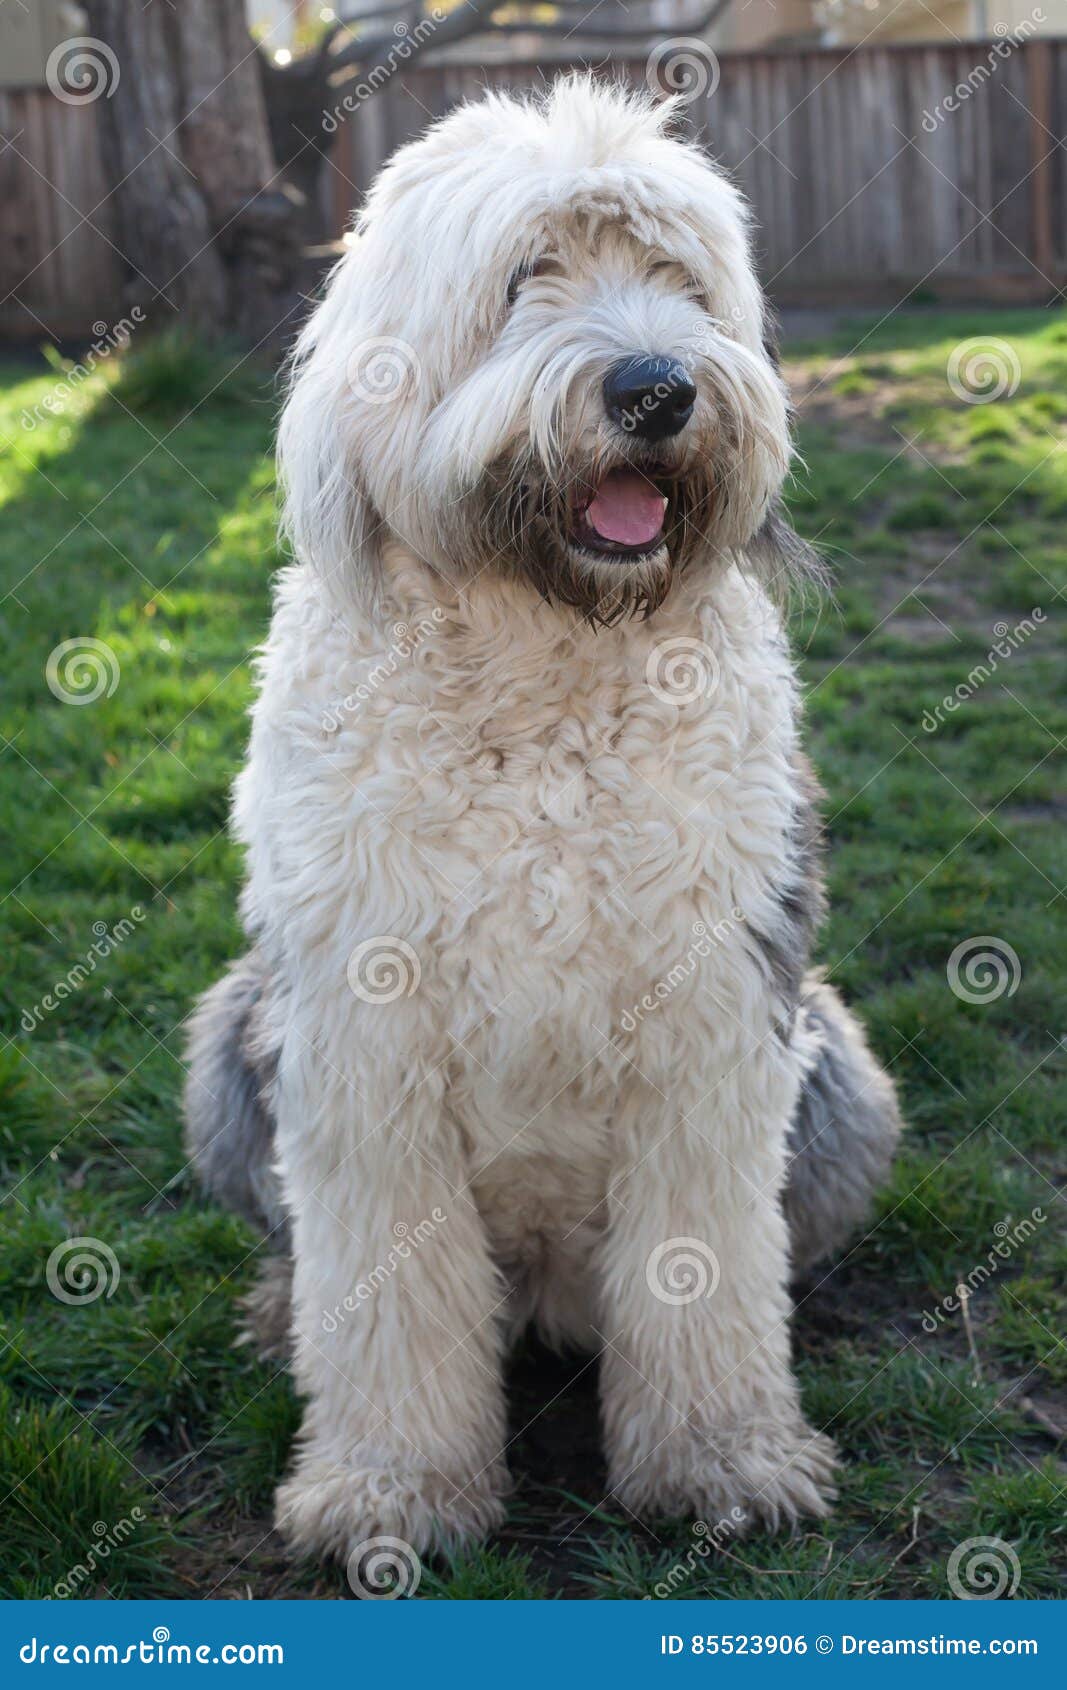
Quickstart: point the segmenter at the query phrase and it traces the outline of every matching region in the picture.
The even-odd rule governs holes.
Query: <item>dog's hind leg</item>
[[[202,996],[190,1020],[186,1053],[187,1077],[184,1098],[185,1148],[203,1186],[214,1199],[237,1213],[265,1238],[272,1255],[259,1265],[256,1285],[244,1300],[245,1323],[243,1338],[265,1356],[286,1353],[290,1321],[291,1277],[289,1223],[274,1166],[274,1121],[270,1097],[275,1065],[262,1040],[262,1007],[268,970],[259,952],[252,949]]]
[[[815,1055],[799,1098],[788,1139],[789,1163],[784,1205],[790,1236],[793,1273],[799,1274],[842,1247],[865,1219],[876,1191],[888,1174],[902,1127],[892,1080],[871,1053],[861,1026],[832,988],[813,974],[805,977],[800,1008],[802,1035],[813,1042]]]

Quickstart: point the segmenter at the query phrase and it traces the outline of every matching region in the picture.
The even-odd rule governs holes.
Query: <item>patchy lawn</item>
[[[595,1419],[595,1367],[525,1351],[513,1376],[515,1498],[503,1539],[475,1556],[425,1569],[422,1597],[644,1597],[669,1575],[673,1595],[756,1597],[948,1596],[947,1560],[963,1540],[992,1536],[1021,1596],[1061,1595],[1067,1559],[1063,1441],[1067,1433],[1067,1261],[1062,1190],[1067,1171],[1064,795],[1056,783],[1066,722],[1061,595],[1067,582],[1067,321],[1062,314],[998,312],[995,316],[904,314],[806,349],[787,348],[805,456],[790,497],[799,527],[821,544],[836,571],[836,599],[797,618],[814,755],[826,782],[833,906],[820,951],[827,969],[862,1011],[901,1088],[912,1130],[871,1234],[801,1296],[795,1342],[809,1416],[833,1432],[845,1458],[840,1506],[830,1522],[787,1539],[739,1541],[712,1555],[686,1523],[639,1532],[606,1501]],[[179,1149],[180,1027],[191,1000],[241,944],[233,903],[240,862],[224,831],[229,785],[243,752],[251,648],[265,630],[273,545],[270,388],[199,359],[144,355],[125,371],[77,380],[61,413],[32,415],[59,377],[6,369],[0,388],[0,591],[3,597],[4,1046],[0,1056],[0,1314],[0,1578],[8,1595],[346,1596],[342,1571],[288,1563],[270,1529],[270,1498],[299,1415],[285,1372],[233,1347],[236,1300],[252,1276],[253,1236],[197,1195]],[[996,336],[990,402],[960,396],[983,375],[957,343]],[[64,641],[100,643],[55,657]]]

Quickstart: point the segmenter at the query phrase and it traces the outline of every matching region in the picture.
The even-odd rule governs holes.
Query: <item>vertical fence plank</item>
[[[1047,276],[1053,266],[1052,205],[1052,154],[1058,147],[1057,138],[1051,129],[1052,103],[1052,63],[1048,43],[1038,40],[1033,43],[1026,60],[1028,105],[1031,116],[1031,259],[1035,268]]]

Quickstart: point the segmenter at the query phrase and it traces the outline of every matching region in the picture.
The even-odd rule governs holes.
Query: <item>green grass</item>
[[[592,1376],[526,1349],[513,1378],[516,1490],[505,1533],[489,1548],[424,1569],[421,1598],[580,1596],[947,1597],[947,1557],[967,1537],[1001,1536],[1020,1558],[1020,1595],[1056,1595],[1067,1567],[1062,1431],[1067,1431],[1067,1266],[1062,1189],[1067,1122],[1062,739],[1067,728],[1060,595],[1066,585],[1067,318],[1058,313],[914,314],[791,352],[804,462],[789,493],[798,525],[823,547],[836,575],[835,599],[797,619],[812,748],[827,788],[832,906],[820,957],[864,1016],[901,1089],[911,1132],[870,1236],[801,1297],[794,1342],[809,1416],[831,1429],[845,1456],[840,1502],[831,1520],[791,1538],[736,1540],[711,1553],[689,1523],[637,1528],[604,1497]],[[251,648],[264,635],[275,550],[269,453],[274,394],[247,366],[233,373],[191,348],[161,348],[75,385],[61,414],[33,418],[58,373],[7,369],[0,384],[0,583],[3,633],[4,1047],[0,1054],[0,1315],[0,1574],[8,1594],[347,1595],[342,1571],[287,1561],[270,1530],[270,1497],[299,1419],[286,1373],[233,1346],[236,1301],[253,1273],[255,1239],[194,1190],[180,1149],[181,1023],[193,998],[241,944],[233,903],[240,862],[225,833],[228,788],[243,753]],[[980,334],[1008,342],[1020,366],[1017,390],[987,405],[961,402],[945,379],[953,346]],[[1011,947],[1021,971],[1013,994],[968,1004],[947,987],[949,956],[979,934]],[[53,696],[44,675],[55,646],[83,636],[99,642],[101,697],[78,708]],[[51,1253],[75,1236],[96,1239],[105,1295],[65,1302],[48,1285]],[[953,711],[941,705],[988,654],[1000,625],[1033,627]],[[945,1301],[994,1252],[962,1315]],[[1040,1212],[1017,1247],[994,1254],[1010,1230]],[[83,972],[54,1008],[46,1003],[80,962]]]

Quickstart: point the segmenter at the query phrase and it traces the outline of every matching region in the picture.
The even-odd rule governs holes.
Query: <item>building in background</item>
[[[918,0],[732,0],[706,37],[718,51],[757,50],[781,46],[857,44],[863,41],[926,41],[946,43],[1021,33],[1025,35],[1067,35],[1067,0]],[[333,5],[322,5],[319,0],[248,0],[249,23],[264,45],[283,55],[297,50],[323,23],[368,10],[367,0],[335,0]],[[653,10],[657,32],[666,36],[702,9],[699,0],[659,0]],[[633,25],[633,18],[621,0],[591,0],[587,19],[602,22],[614,11],[623,24]],[[533,57],[566,57],[566,42],[548,42],[535,36],[530,38]],[[498,62],[503,52],[514,56],[520,37],[483,42],[489,57]],[[456,55],[470,60],[476,36],[459,48]],[[438,0],[447,11],[462,0]]]
[[[35,0],[30,6],[15,0],[0,0],[0,90],[42,86],[45,80],[45,69],[50,54],[65,40],[85,33],[86,19],[83,9],[71,0]]]
[[[1020,34],[1026,37],[1067,35],[1067,0],[985,0],[817,0],[812,9],[818,20],[824,42],[833,44],[927,41],[942,43],[955,40],[984,39]]]

